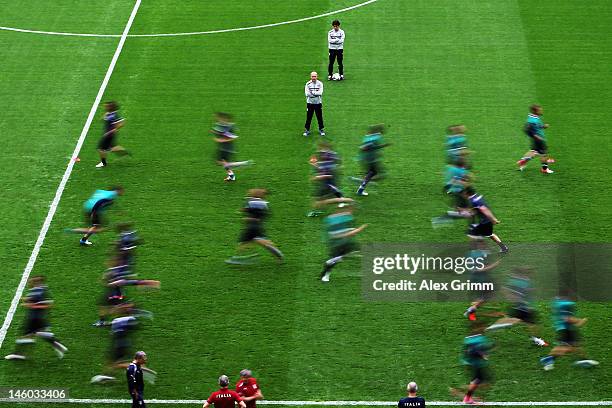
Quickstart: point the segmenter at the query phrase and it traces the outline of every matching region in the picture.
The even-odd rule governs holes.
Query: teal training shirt
[[[109,190],[96,190],[92,196],[85,202],[84,207],[85,211],[90,212],[99,201],[104,200],[108,200],[112,201],[118,196],[117,192],[113,190],[107,191]]]
[[[532,292],[534,291],[531,282],[531,280],[525,277],[513,275],[508,278],[507,288],[510,298],[513,303],[513,308],[529,312],[534,309]]]
[[[325,221],[326,225],[328,241],[331,246],[339,246],[351,241],[352,237],[339,238],[338,236],[347,232],[353,229],[353,223],[354,219],[351,213],[340,213],[338,214],[333,214],[328,216]]]
[[[458,193],[464,190],[464,185],[460,182],[466,179],[469,173],[467,169],[453,165],[446,165],[445,182],[445,186],[448,192],[453,193]]]
[[[369,134],[364,137],[361,147],[361,159],[366,163],[373,163],[378,161],[380,157],[379,152],[383,143],[382,138],[382,134],[378,133]]]
[[[482,334],[478,334],[476,335],[468,336],[464,338],[463,351],[463,358],[462,360],[463,364],[478,368],[488,366],[487,353],[492,348],[492,344],[487,337]]]
[[[556,331],[565,330],[571,330],[573,325],[571,323],[567,322],[567,318],[573,317],[575,314],[576,303],[572,301],[564,299],[554,299],[552,307],[552,313],[553,325]]]
[[[525,131],[528,136],[532,137],[535,135],[545,140],[544,124],[539,116],[533,114],[529,114],[525,126]]]
[[[447,136],[446,145],[447,150],[458,150],[463,149],[467,147],[467,140],[464,134],[456,134],[454,135],[449,135]]]
[[[459,159],[467,148],[467,138],[462,134],[456,134],[454,135],[448,135],[446,141],[447,160],[453,162]]]

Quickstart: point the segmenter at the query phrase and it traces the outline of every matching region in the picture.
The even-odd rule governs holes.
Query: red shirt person
[[[246,405],[240,396],[236,391],[228,389],[229,383],[229,378],[225,375],[220,376],[218,381],[220,388],[218,391],[213,392],[207,400],[203,403],[203,408],[207,408],[214,404],[214,408],[235,408],[237,402],[240,408],[246,408]]]
[[[252,373],[249,369],[245,369],[240,372],[240,379],[236,386],[236,392],[241,396],[243,401],[246,402],[246,408],[256,408],[256,400],[260,400],[264,398],[258,385],[256,379],[252,377]]]

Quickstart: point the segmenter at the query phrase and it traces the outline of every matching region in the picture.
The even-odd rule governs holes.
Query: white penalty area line
[[[397,406],[397,402],[385,401],[265,401],[257,401],[257,405],[306,406]],[[612,401],[563,401],[523,402],[513,401],[511,402],[482,402],[477,405],[492,406],[600,406],[612,406]],[[125,399],[47,399],[45,400],[0,398],[0,402],[31,403],[61,403],[84,404],[128,404],[133,401]],[[164,400],[153,399],[145,401],[148,404],[165,404],[202,405],[204,400]],[[464,402],[452,401],[426,401],[427,406],[465,406]]]
[[[286,21],[261,25],[235,28],[204,31],[172,33],[132,34],[127,37],[170,37],[183,36],[204,35],[225,33],[239,31],[243,31],[259,29],[298,23],[341,13],[362,7],[378,1],[379,0],[369,0],[341,9],[332,11],[317,15]],[[33,30],[18,28],[0,26],[0,30],[37,34],[65,36],[88,37],[122,37],[122,35],[114,34],[75,33],[65,32],[57,32]]]
[[[137,0],[134,6],[114,54],[90,111],[77,143],[56,192],[33,249],[22,275],[20,282],[0,330],[0,349],[6,337],[6,336],[25,288],[31,272],[36,262],[38,255],[57,209],[61,198],[74,166],[75,160],[78,156],[100,103],[108,84],[131,27],[141,3],[141,0]]]

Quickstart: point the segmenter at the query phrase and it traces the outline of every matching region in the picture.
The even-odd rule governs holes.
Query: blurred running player
[[[470,210],[468,201],[461,192],[473,182],[473,177],[466,164],[464,158],[460,158],[451,164],[447,164],[444,179],[444,184],[443,191],[446,196],[451,198],[451,205],[452,209],[447,211],[443,216],[436,217],[431,220],[434,227],[451,222],[459,218],[469,218],[472,214]]]
[[[344,208],[339,208],[332,214],[326,217],[325,222],[327,233],[327,237],[330,254],[330,258],[325,262],[320,276],[321,282],[329,282],[330,278],[331,270],[347,256],[359,250],[359,246],[355,240],[354,237],[366,228],[367,224],[354,228],[353,206],[349,205]]]
[[[467,139],[465,135],[467,128],[463,125],[452,125],[447,128],[446,148],[447,164],[455,164],[460,160],[466,163],[470,152],[467,143]]]
[[[484,326],[479,323],[472,325],[472,334],[464,338],[462,363],[471,370],[470,382],[467,387],[467,390],[463,398],[463,403],[468,404],[476,404],[473,395],[477,389],[488,385],[492,379],[491,373],[489,367],[488,355],[493,346],[489,340],[484,334]]]
[[[130,359],[132,355],[132,336],[138,326],[138,322],[135,316],[130,314],[132,305],[128,303],[124,303],[116,307],[117,317],[112,320],[111,325],[111,349],[108,358],[108,363],[104,370],[108,373],[112,373],[115,369],[127,369]],[[93,376],[90,383],[101,383],[116,380],[115,376],[105,374]]]
[[[103,275],[104,287],[104,291],[99,304],[99,318],[95,323],[91,324],[96,327],[110,326],[110,322],[106,319],[112,316],[116,308],[123,304],[125,299],[120,281],[126,279],[132,276],[128,269],[125,265],[117,264],[117,259],[113,258],[111,261],[111,265]]]
[[[213,392],[203,404],[203,408],[207,408],[212,405],[216,408],[235,408],[235,404],[238,404],[240,408],[246,408],[246,405],[241,396],[236,391],[228,389],[229,383],[229,378],[225,375],[221,375],[218,380],[218,383],[220,387],[218,391]]]
[[[332,197],[342,198],[343,194],[338,186],[338,182],[337,172],[340,160],[336,152],[332,150],[331,146],[328,142],[324,141],[319,143],[319,148],[316,154],[309,161],[315,170],[315,174],[311,179],[315,186],[313,208],[308,214],[309,217],[315,217],[323,213],[319,209],[324,201]]]
[[[365,190],[369,182],[373,179],[382,176],[382,153],[381,155],[382,149],[390,145],[389,143],[384,143],[382,137],[385,131],[385,127],[384,124],[377,124],[369,127],[368,132],[364,137],[363,141],[360,147],[360,154],[359,158],[365,170],[365,175],[357,191],[357,195],[363,196],[367,196],[368,194]]]
[[[516,324],[522,323],[527,325],[531,340],[536,346],[544,347],[549,345],[539,335],[537,323],[537,312],[534,304],[533,297],[534,288],[531,277],[533,272],[531,268],[522,267],[520,268],[515,268],[513,272],[509,277],[505,290],[511,305],[507,315],[498,320],[485,330],[496,330],[510,327]]]
[[[227,175],[224,180],[228,182],[235,181],[236,177],[232,169],[243,166],[254,164],[251,160],[236,162],[231,161],[232,157],[235,152],[234,143],[238,137],[235,133],[235,125],[232,121],[232,116],[231,114],[219,112],[215,114],[215,123],[211,131],[214,136],[214,140],[217,144],[217,163],[225,169]]]
[[[160,284],[159,281],[136,279],[137,275],[134,271],[135,261],[135,251],[141,240],[137,235],[132,223],[128,222],[116,225],[119,235],[113,246],[113,252],[109,261],[109,267],[103,276],[104,287],[105,289],[99,307],[99,319],[92,326],[101,327],[109,325],[107,317],[112,316],[115,307],[127,301],[123,292],[123,288],[127,286],[139,286],[159,288]],[[140,311],[140,315],[146,315],[150,317],[150,313],[145,311]]]
[[[86,222],[90,226],[86,228],[69,229],[68,232],[82,233],[86,234],[80,239],[80,244],[83,246],[88,246],[94,244],[89,241],[89,237],[95,233],[99,233],[105,230],[103,214],[114,202],[117,197],[124,194],[124,189],[120,186],[116,186],[106,190],[96,190],[92,196],[84,203],[84,207]]]
[[[111,349],[108,358],[108,362],[105,368],[106,374],[93,376],[90,383],[98,384],[116,380],[115,376],[110,374],[119,369],[127,369],[130,364],[131,358],[133,355],[133,336],[139,325],[138,319],[134,314],[133,303],[124,303],[116,308],[117,317],[112,320],[111,325]],[[142,370],[146,372],[150,380],[154,382],[154,377],[157,373],[150,369],[142,367]]]
[[[467,200],[474,213],[474,217],[473,222],[470,226],[467,236],[473,240],[481,240],[485,238],[489,238],[495,242],[500,248],[500,252],[504,253],[508,253],[508,248],[493,231],[494,224],[499,224],[499,220],[494,215],[484,200],[483,196],[477,193],[474,188],[470,186],[464,189],[462,193]]]
[[[137,233],[132,222],[125,222],[117,225],[117,231],[119,235],[115,245],[116,254],[119,258],[119,264],[126,265],[133,269],[135,261],[135,250],[142,241],[137,234]]]
[[[50,325],[48,321],[48,310],[53,306],[53,301],[50,297],[48,288],[45,284],[45,278],[42,276],[35,276],[28,279],[29,291],[23,299],[22,304],[27,310],[25,322],[23,329],[23,335],[16,340],[16,345],[15,352],[6,356],[5,359],[10,360],[26,360],[26,355],[25,350],[27,346],[35,343],[37,337],[49,343],[60,359],[63,358],[64,354],[68,349],[55,337],[54,333],[50,332]]]
[[[526,168],[527,163],[536,156],[540,156],[541,166],[541,173],[546,174],[550,174],[555,173],[547,165],[556,161],[548,156],[548,151],[544,129],[548,128],[549,124],[544,124],[541,118],[543,114],[543,109],[539,104],[530,105],[530,112],[528,116],[527,121],[524,127],[524,131],[531,140],[532,145],[530,150],[524,154],[522,158],[517,163],[521,172]]]
[[[462,194],[463,190],[470,185],[473,180],[473,177],[466,163],[464,158],[459,158],[452,164],[448,164],[446,168],[444,191],[451,198],[453,209],[447,212],[448,216],[456,218],[465,218],[469,216],[469,205],[467,200]]]
[[[113,152],[122,156],[130,154],[125,148],[117,144],[116,141],[119,129],[124,126],[124,118],[121,117],[118,112],[119,106],[116,102],[112,101],[104,103],[105,114],[103,118],[104,122],[104,133],[98,144],[98,150],[100,158],[100,162],[95,166],[98,168],[107,167],[107,162],[106,158],[109,152]]]
[[[552,306],[552,310],[553,324],[558,337],[557,345],[550,351],[549,355],[540,359],[540,361],[545,371],[554,369],[555,358],[570,354],[577,354],[582,360],[575,361],[574,365],[587,368],[595,366],[600,363],[596,361],[587,359],[586,354],[580,343],[579,332],[579,328],[585,324],[588,319],[576,317],[576,302],[568,297],[559,297],[554,299]]]
[[[242,210],[245,214],[244,220],[245,222],[245,227],[239,239],[238,254],[226,260],[226,263],[240,265],[250,263],[254,257],[258,256],[257,252],[246,255],[239,255],[255,245],[256,244],[266,249],[280,261],[282,261],[284,256],[271,240],[266,237],[263,225],[264,221],[269,215],[268,201],[263,200],[269,192],[265,189],[250,189],[248,192],[247,202],[245,206]]]
[[[468,203],[462,192],[473,180],[472,175],[469,170],[471,167],[468,163],[469,151],[467,145],[467,139],[465,135],[466,127],[463,125],[452,125],[447,128],[447,134],[445,144],[447,165],[444,174],[444,186],[443,190],[445,195],[451,198],[451,203],[452,209],[448,211],[442,216],[432,218],[432,226],[436,228],[442,225],[451,223],[458,218],[469,218],[471,214]]]
[[[245,369],[240,371],[240,379],[236,386],[236,391],[240,396],[245,403],[247,408],[256,408],[256,401],[264,398],[262,393],[257,383],[257,381],[252,375],[251,370]]]
[[[110,325],[107,318],[113,315],[117,309],[121,307],[127,300],[124,294],[124,288],[130,286],[136,286],[156,288],[160,288],[160,282],[156,280],[148,280],[136,279],[137,275],[131,270],[129,265],[122,263],[121,257],[114,257],[111,261],[111,267],[104,273],[103,277],[105,289],[99,307],[99,320],[92,324],[94,327],[102,327]],[[132,307],[132,315],[151,317],[151,313],[146,311],[136,309]]]
[[[474,240],[470,242],[471,249],[466,258],[471,260],[470,264],[476,266],[470,269],[470,282],[483,284],[482,287],[488,287],[484,285],[488,283],[496,287],[492,272],[501,263],[501,257],[494,261],[489,251],[486,242],[481,240]],[[472,321],[476,320],[476,311],[486,303],[494,299],[495,295],[495,290],[477,290],[472,293],[475,299],[464,313],[465,317]],[[488,312],[483,315],[490,317],[492,316],[497,317],[504,315],[498,312]]]

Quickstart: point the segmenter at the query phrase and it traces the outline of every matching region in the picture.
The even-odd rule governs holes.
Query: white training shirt
[[[338,50],[338,49],[342,50],[345,38],[345,34],[343,30],[339,28],[337,32],[332,28],[328,33],[328,37],[329,49],[331,49]]]
[[[306,103],[311,104],[322,104],[323,84],[320,80],[313,81],[311,80],[306,83],[305,88]]]

